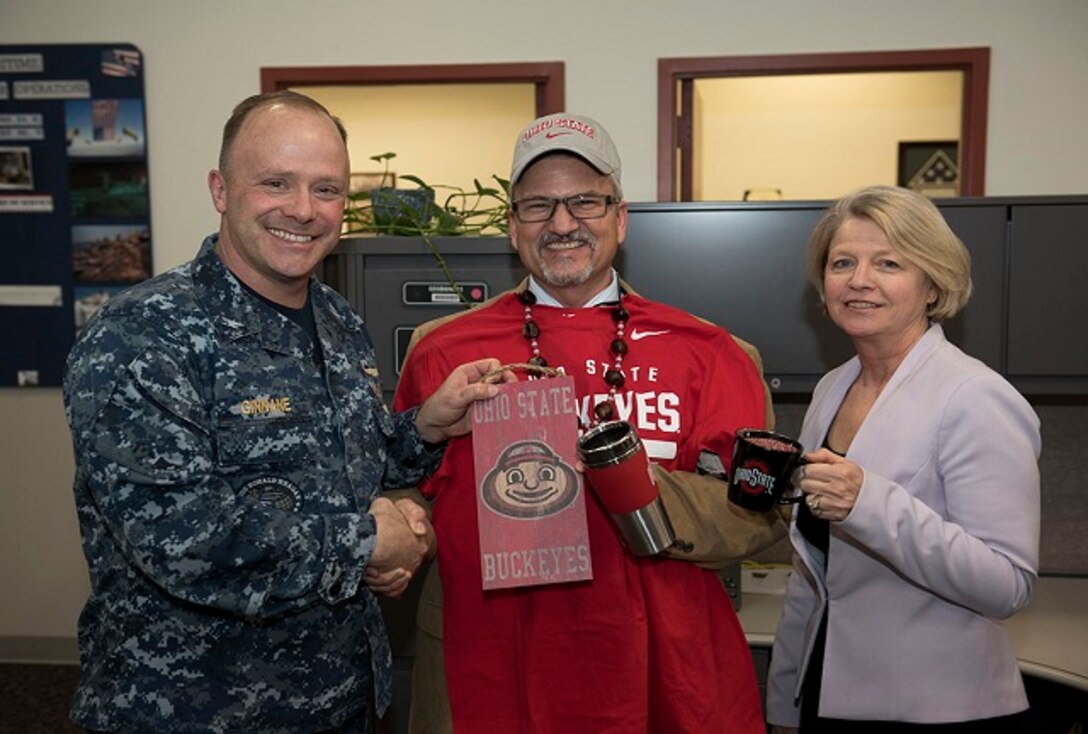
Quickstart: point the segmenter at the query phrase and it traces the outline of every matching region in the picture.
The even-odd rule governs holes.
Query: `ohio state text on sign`
[[[578,428],[576,399],[573,377],[558,377],[500,385],[500,394],[491,400],[475,403],[472,412],[475,471],[483,585],[484,590],[575,581],[593,578],[582,481],[575,467]]]

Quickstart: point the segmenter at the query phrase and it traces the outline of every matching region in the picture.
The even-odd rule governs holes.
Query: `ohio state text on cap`
[[[569,152],[582,158],[602,174],[611,176],[616,186],[618,194],[622,196],[620,185],[621,162],[618,152],[606,130],[596,121],[586,116],[568,113],[556,113],[536,119],[526,127],[519,136],[515,147],[510,182],[515,183],[533,161],[546,154],[556,152]]]

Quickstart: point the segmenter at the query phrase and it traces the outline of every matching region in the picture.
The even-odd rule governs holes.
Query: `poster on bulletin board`
[[[152,275],[150,208],[143,54],[131,43],[0,46],[0,340],[0,387],[60,386],[64,361],[77,332],[106,298]]]

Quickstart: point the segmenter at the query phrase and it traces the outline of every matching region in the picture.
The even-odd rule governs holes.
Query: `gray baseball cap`
[[[620,180],[621,165],[620,158],[615,146],[607,132],[598,122],[586,116],[569,113],[556,113],[536,119],[521,132],[515,146],[510,182],[514,185],[530,164],[545,154],[556,152],[569,152],[582,158],[601,173],[612,177],[618,193],[622,196]]]

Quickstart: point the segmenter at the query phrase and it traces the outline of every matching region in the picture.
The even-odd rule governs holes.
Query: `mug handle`
[[[797,494],[791,495],[783,495],[778,500],[778,504],[785,505],[798,503],[804,499],[805,494],[797,489]],[[810,463],[802,455],[798,455],[794,468]],[[791,483],[791,488],[796,489]]]

